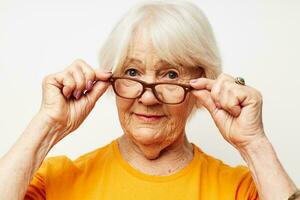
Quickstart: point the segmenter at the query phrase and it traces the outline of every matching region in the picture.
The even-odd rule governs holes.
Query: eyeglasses
[[[111,77],[109,81],[111,82],[114,90],[117,95],[123,98],[129,99],[133,99],[140,98],[143,94],[147,88],[150,88],[158,101],[165,104],[178,104],[182,103],[185,99],[187,92],[191,91],[192,87],[188,85],[176,83],[164,82],[151,83],[147,83],[143,81],[128,77]]]

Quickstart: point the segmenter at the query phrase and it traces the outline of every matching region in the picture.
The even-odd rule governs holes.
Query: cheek
[[[128,118],[132,110],[133,104],[134,104],[134,100],[125,99],[117,96],[116,99],[116,104],[120,121],[122,125],[128,121]]]
[[[195,103],[196,98],[195,100],[194,96],[188,95],[187,96],[184,102],[181,104],[177,106],[174,106],[170,107],[169,111],[172,117],[173,118],[178,120],[179,121],[184,121],[184,123],[190,114],[192,110]]]
[[[135,104],[135,100],[130,100],[116,97],[116,103],[118,111],[119,117],[120,122],[123,129],[127,133],[134,136],[137,139],[141,141],[147,142],[155,140],[163,140],[172,142],[175,139],[181,134],[185,126],[188,117],[190,113],[193,106],[193,99],[187,96],[186,100],[182,104],[178,105],[168,106],[170,105],[162,105],[160,108],[156,107],[156,111],[160,110],[161,111],[167,115],[167,118],[159,123],[152,124],[142,123],[140,121],[133,117],[132,113],[136,107],[134,106],[143,106],[141,105]]]
[[[181,104],[180,105],[168,106],[168,110],[169,116],[170,117],[168,121],[165,125],[166,125],[164,129],[165,130],[167,134],[169,139],[172,140],[172,138],[176,138],[179,134],[181,134],[184,129],[188,118],[193,108],[194,103],[194,99],[187,96],[186,100]]]
[[[177,106],[179,107],[175,107],[172,109],[170,109],[170,113],[173,119],[172,121],[176,128],[180,129],[181,132],[184,128],[187,122],[187,120],[193,108],[193,107],[195,100],[196,99],[191,96],[187,96],[186,100],[181,104]]]

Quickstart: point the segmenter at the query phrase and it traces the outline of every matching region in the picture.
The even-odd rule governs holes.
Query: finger
[[[240,115],[241,109],[241,108],[238,96],[232,91],[234,90],[228,90],[230,91],[221,93],[220,101],[221,107],[221,108],[227,112],[228,112],[235,117],[238,117]]]
[[[225,73],[221,73],[217,78],[217,80],[221,82],[226,81],[234,82],[235,81],[234,77],[230,75]]]
[[[96,77],[96,75],[94,69],[88,64],[83,61],[82,62],[78,62],[80,63],[78,64],[82,71],[84,75],[86,84],[85,92],[91,90],[93,86],[93,82],[95,81]]]
[[[75,68],[79,68],[82,72],[84,76],[85,80],[85,89],[83,89],[82,93],[84,93],[88,91],[92,88],[94,80],[95,80],[95,74],[93,68],[83,60],[81,59],[77,59],[67,68],[70,69],[72,72],[74,69]]]
[[[223,89],[222,87],[224,86],[218,81],[216,81],[212,87],[211,90],[211,96],[214,102],[219,109],[221,108],[220,97],[220,95]]]
[[[72,74],[74,81],[75,79],[76,86],[75,91],[74,89],[73,96],[77,99],[79,99],[84,90],[86,86],[86,82],[84,74],[80,67],[74,67],[76,68],[72,68],[71,74]]]
[[[105,91],[106,91],[110,84],[109,82],[100,81],[96,81],[92,89],[88,94],[87,92],[86,98],[87,96],[88,100],[94,104],[95,104],[98,99],[102,96]]]
[[[96,76],[94,70],[88,68],[84,68],[82,69],[85,77],[86,83],[85,91],[82,93],[85,94],[92,89],[94,81],[95,81]]]
[[[60,86],[61,89],[64,96],[68,98],[71,96],[76,87],[76,85],[75,80],[74,80],[72,75],[69,72],[65,71],[66,72],[61,72],[54,75],[54,78]]]
[[[108,81],[111,76],[112,76],[112,72],[111,71],[107,71],[105,72],[98,70],[100,69],[95,69],[96,79],[96,80],[107,81]]]
[[[210,113],[214,113],[215,112],[217,108],[214,102],[210,92],[207,90],[194,90],[191,92],[197,99],[197,104],[199,103],[201,104],[197,106],[199,106],[203,105]]]
[[[222,105],[220,101],[221,93],[227,88],[224,86],[231,85],[234,80],[234,78],[227,74],[223,73],[221,73],[213,83],[211,86],[211,95],[214,102],[217,107],[217,108],[222,109]]]
[[[210,91],[212,89],[213,85],[216,81],[211,79],[205,78],[197,78],[199,79],[194,79],[190,81],[190,85],[195,89],[202,90],[200,89],[205,89]]]
[[[87,88],[84,92],[83,94],[85,95],[91,91],[94,86],[97,82],[97,81],[106,82],[109,84],[110,84],[109,79],[112,75],[112,72],[110,71],[105,72],[98,70],[100,69],[95,69],[94,72],[95,76],[95,80],[93,82],[89,81]],[[100,97],[99,95],[98,99]]]
[[[227,113],[227,112],[221,109],[217,108],[212,97],[210,92],[206,90],[193,90],[191,93],[196,96],[196,97],[200,104],[204,106],[209,112],[217,126],[217,127],[221,127],[224,122],[224,118],[226,118],[228,114]]]

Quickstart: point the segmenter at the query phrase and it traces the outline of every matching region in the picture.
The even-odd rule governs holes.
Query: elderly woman
[[[168,2],[164,1],[139,4],[130,10],[115,27],[103,47],[100,57],[101,65],[107,71],[95,69],[82,60],[77,60],[61,72],[49,75],[43,80],[43,97],[40,109],[16,143],[0,161],[0,199],[46,199],[55,200],[132,199],[204,199],[263,199],[272,200],[297,199],[300,193],[281,165],[264,131],[262,120],[262,97],[259,91],[245,84],[244,80],[221,73],[220,60],[210,25],[201,11],[194,4],[183,2]],[[109,144],[86,154],[73,161],[64,156],[53,157],[43,160],[51,148],[62,139],[79,127],[95,105],[97,101],[110,85],[116,93],[116,103],[120,123],[124,132],[122,136],[116,139]],[[242,166],[232,167],[213,157],[206,154],[187,139],[185,129],[187,121],[194,111],[201,108],[208,110],[224,139],[236,148],[247,163],[248,168]]]

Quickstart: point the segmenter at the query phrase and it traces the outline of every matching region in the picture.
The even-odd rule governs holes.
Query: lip
[[[150,122],[154,122],[158,121],[164,117],[166,115],[152,115],[139,113],[135,113],[133,114],[139,118],[137,119],[139,119],[143,121]]]

